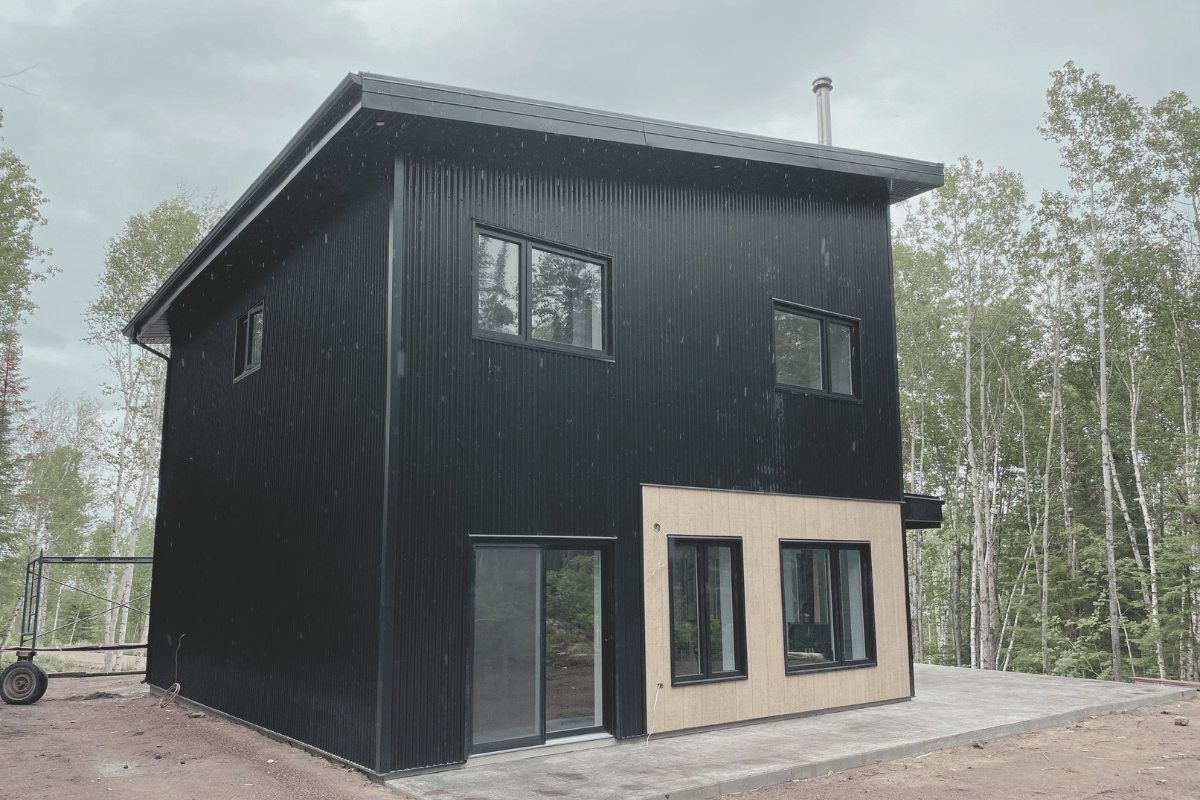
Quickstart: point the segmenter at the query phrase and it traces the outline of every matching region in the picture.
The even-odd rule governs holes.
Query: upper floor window
[[[860,397],[858,371],[858,324],[855,320],[795,306],[776,303],[774,307],[774,352],[777,384],[784,387],[849,397]]]
[[[263,306],[260,304],[238,319],[235,337],[235,363],[234,380],[260,369],[262,356],[264,329]]]
[[[476,228],[475,308],[474,328],[477,335],[601,355],[610,353],[609,314],[609,261],[600,257],[506,233]]]

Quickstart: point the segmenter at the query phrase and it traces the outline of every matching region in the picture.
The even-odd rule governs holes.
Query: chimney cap
[[[812,89],[815,94],[822,89],[832,90],[832,80],[828,77],[820,77],[813,81]]]

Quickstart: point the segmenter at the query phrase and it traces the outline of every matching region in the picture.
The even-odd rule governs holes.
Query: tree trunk
[[[1094,191],[1090,198],[1093,246],[1092,253],[1094,273],[1098,291],[1098,315],[1100,418],[1102,481],[1103,480],[1105,540],[1109,603],[1109,619],[1112,659],[1113,681],[1122,681],[1121,655],[1119,636],[1120,617],[1115,557],[1113,501],[1113,463],[1108,414],[1108,370],[1106,315],[1106,283],[1103,267],[1103,243],[1097,225]]]

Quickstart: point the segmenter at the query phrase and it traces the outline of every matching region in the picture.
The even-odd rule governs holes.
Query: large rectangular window
[[[671,592],[671,626],[672,676],[675,684],[746,676],[745,659],[744,598],[740,541],[717,539],[687,539],[671,537],[669,541],[669,569]]]
[[[810,542],[783,542],[781,546],[781,566],[785,637],[785,660],[788,673],[818,668],[867,665],[875,663],[875,654],[869,544]]]
[[[776,303],[774,307],[774,353],[777,384],[783,387],[847,397],[858,397],[857,321],[798,307]]]
[[[596,355],[608,354],[610,350],[608,286],[608,260],[596,256],[507,233],[476,228],[476,285],[475,333],[486,338],[503,339]]]

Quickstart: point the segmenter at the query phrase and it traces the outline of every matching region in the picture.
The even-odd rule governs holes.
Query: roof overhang
[[[944,501],[941,497],[905,493],[903,497],[903,521],[905,530],[941,528],[943,521],[943,507]]]
[[[316,155],[341,133],[356,130],[363,116],[376,120],[380,114],[439,119],[634,145],[655,150],[696,154],[884,179],[890,203],[902,201],[943,185],[944,165],[824,145],[811,144],[698,127],[364,73],[348,75],[278,155],[132,319],[122,332],[127,338],[147,344],[169,344],[170,334],[166,313],[171,305],[226,247],[278,196]]]

